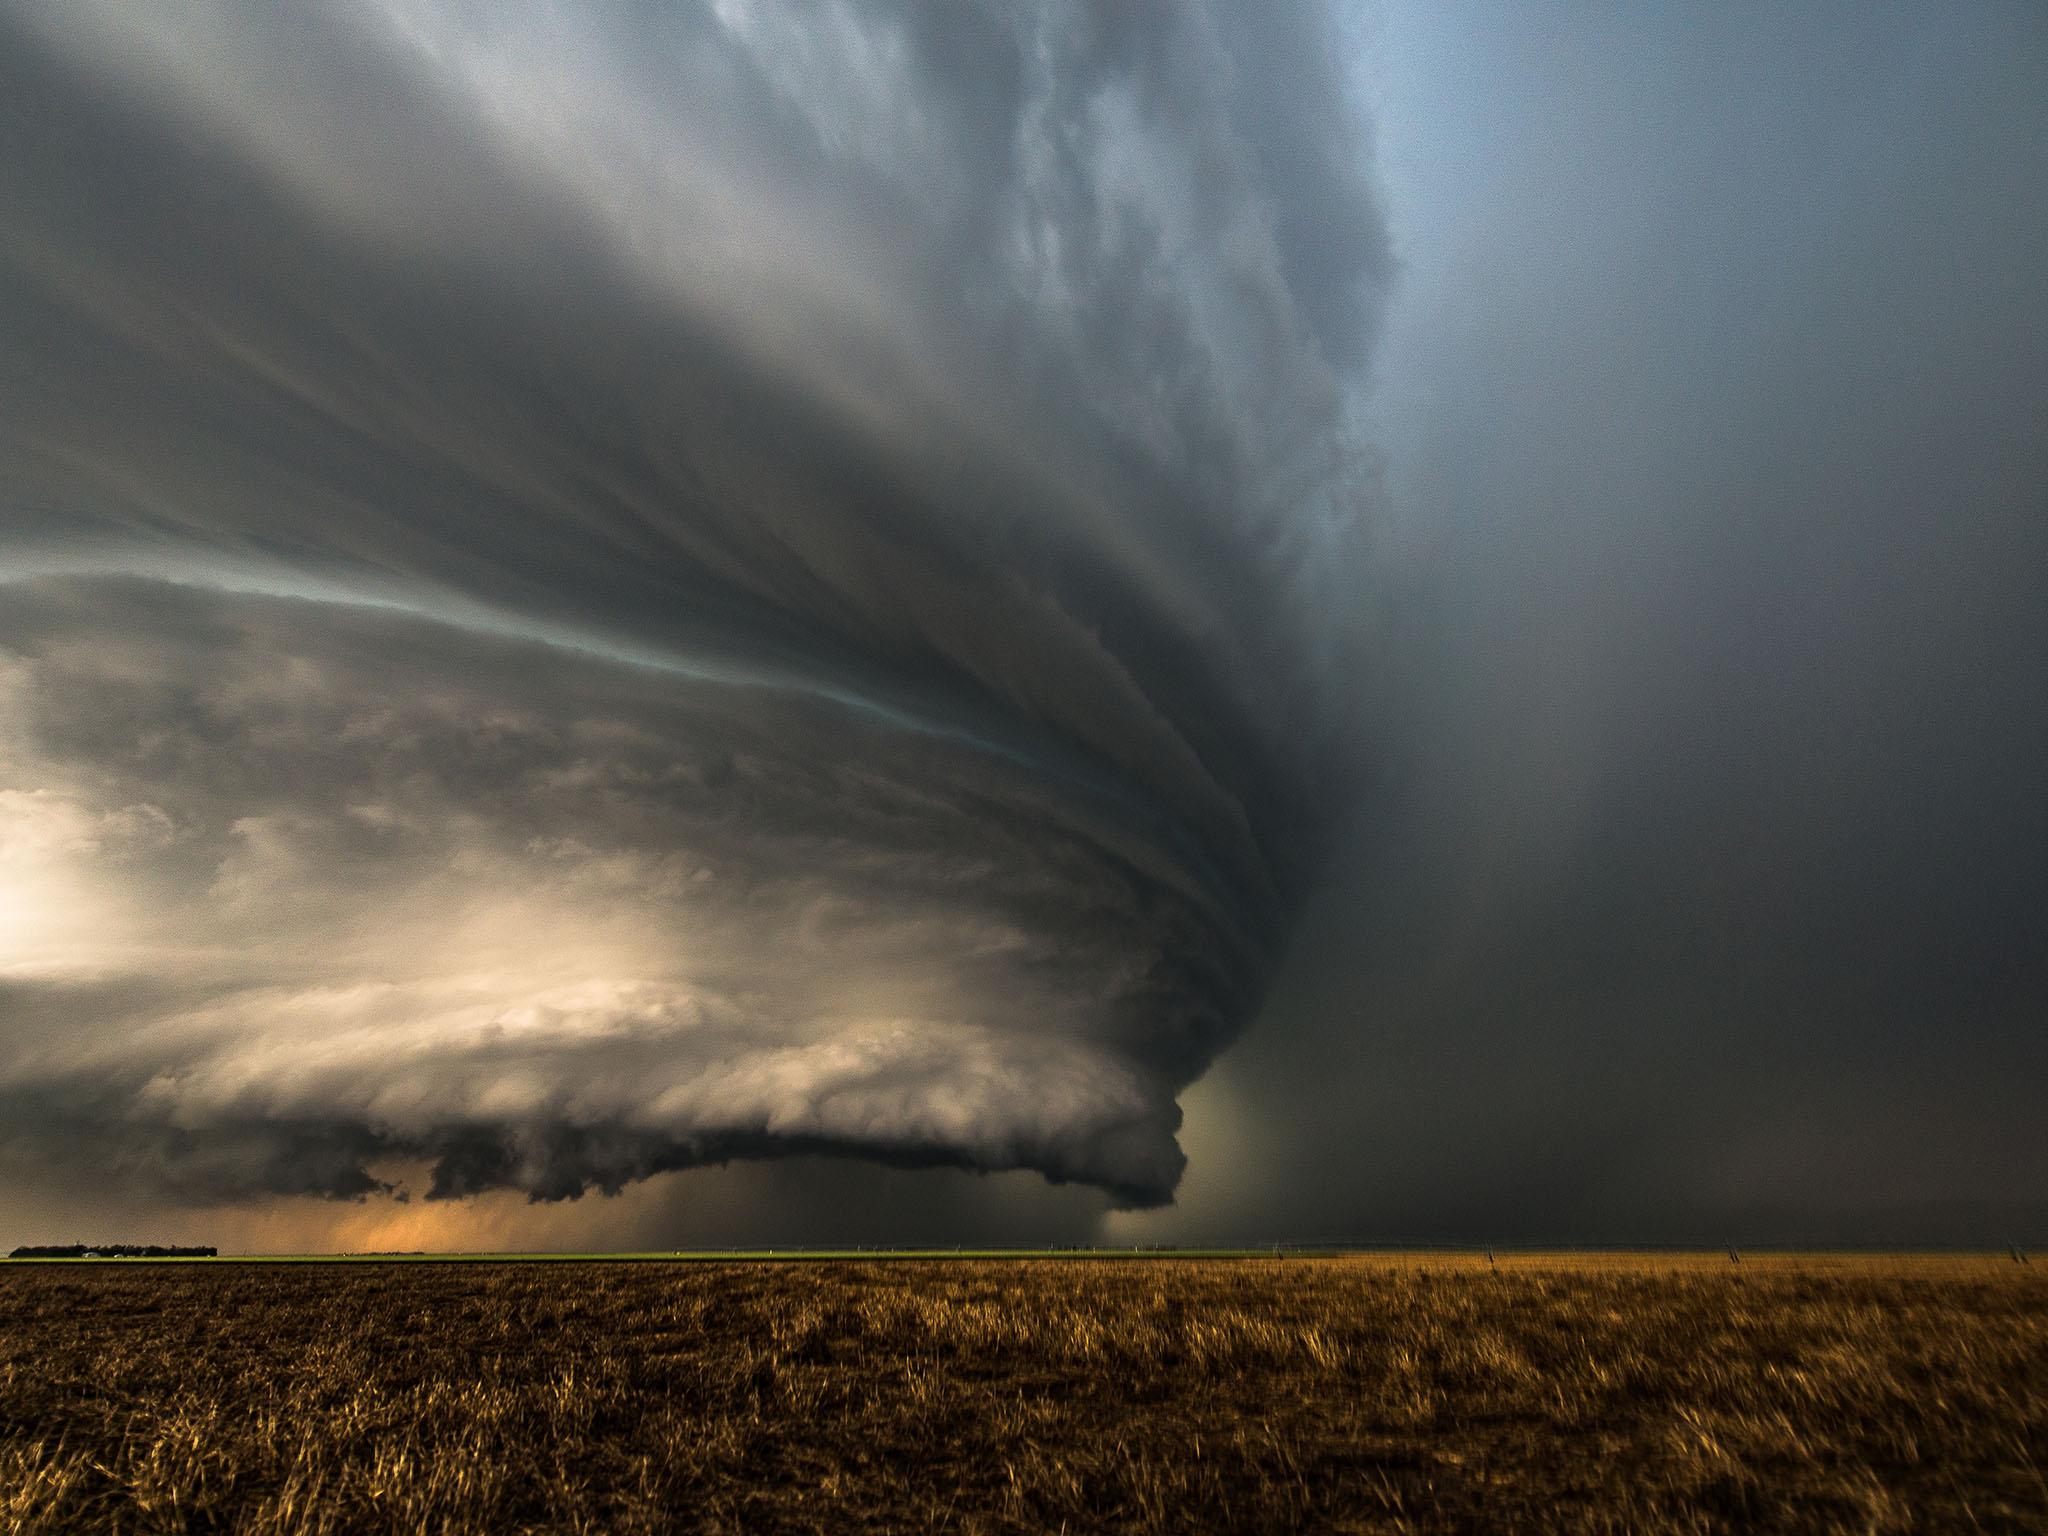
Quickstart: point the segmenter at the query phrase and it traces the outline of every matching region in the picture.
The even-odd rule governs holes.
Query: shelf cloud
[[[1183,1167],[1176,1101],[1255,1012],[1329,834],[1366,769],[1363,523],[1374,491],[1357,398],[1393,269],[1345,58],[1343,12],[886,3],[602,9],[424,0],[288,8],[25,0],[0,7],[0,471],[0,1011],[0,1156],[204,1201],[384,1190],[392,1163],[427,1161],[432,1197],[510,1188],[553,1200],[700,1163],[827,1151],[900,1165],[1032,1170],[1143,1206],[1170,1200]]]

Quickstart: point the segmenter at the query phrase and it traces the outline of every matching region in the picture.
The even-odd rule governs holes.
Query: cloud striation
[[[905,1165],[1034,1170],[1141,1206],[1169,1200],[1182,1168],[1176,1100],[1256,1009],[1315,860],[1360,770],[1360,518],[1372,491],[1356,406],[1391,263],[1343,56],[1343,13],[903,3],[580,8],[426,0],[304,6],[15,0],[0,19],[0,856],[0,1155],[199,1200],[376,1191],[392,1160],[430,1160],[435,1197],[508,1187],[553,1200],[712,1160],[828,1151]]]

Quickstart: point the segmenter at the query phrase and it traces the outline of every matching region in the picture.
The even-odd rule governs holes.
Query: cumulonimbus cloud
[[[421,0],[293,8],[11,3],[0,53],[0,314],[17,343],[0,350],[0,849],[0,1091],[8,1156],[92,1162],[194,1198],[369,1191],[382,1156],[430,1157],[436,1195],[507,1185],[555,1198],[706,1160],[822,1149],[1093,1182],[1132,1204],[1168,1199],[1181,1171],[1175,1100],[1248,1017],[1359,756],[1357,603],[1368,462],[1356,439],[1356,391],[1390,264],[1344,69],[1348,19],[1326,11],[729,3],[621,19]]]

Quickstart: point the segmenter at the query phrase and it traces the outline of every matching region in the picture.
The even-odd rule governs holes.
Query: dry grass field
[[[2048,1267],[1986,1258],[1626,1259],[1415,1256],[1356,1259],[469,1264],[0,1266],[0,1528],[10,1531],[474,1532],[1229,1531],[2048,1531]]]

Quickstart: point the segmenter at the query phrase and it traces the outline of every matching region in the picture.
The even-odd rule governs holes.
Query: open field
[[[99,1262],[0,1265],[0,1529],[11,1531],[679,1531],[2048,1530],[2048,1266],[1998,1257],[1506,1255],[1402,1255],[1333,1259],[873,1259],[832,1262],[271,1264]]]

